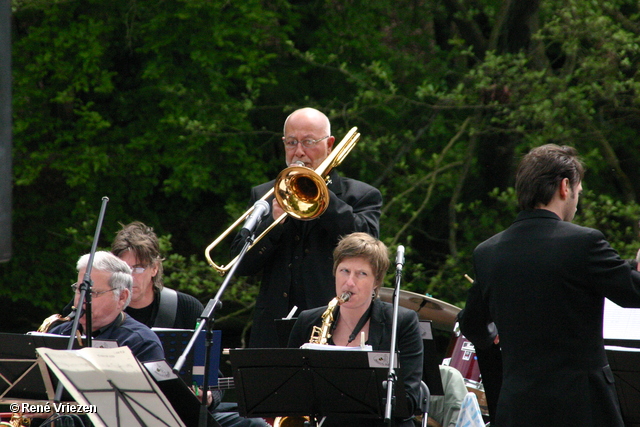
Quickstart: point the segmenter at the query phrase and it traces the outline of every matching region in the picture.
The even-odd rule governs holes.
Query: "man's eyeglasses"
[[[104,291],[91,291],[91,297],[95,299],[96,298],[108,292],[114,291],[115,289],[111,288],[113,289],[111,289]],[[79,285],[77,284],[72,284],[71,286],[72,290],[76,293],[79,293]]]
[[[141,274],[149,267],[143,267],[137,266],[135,267],[131,267],[132,273],[133,274]]]
[[[330,137],[330,135],[314,140],[310,139],[306,139],[301,141],[294,139],[285,140],[283,141],[286,149],[290,150],[291,149],[295,149],[295,147],[299,144],[297,143],[301,143],[304,147],[309,148],[314,146],[319,142]]]

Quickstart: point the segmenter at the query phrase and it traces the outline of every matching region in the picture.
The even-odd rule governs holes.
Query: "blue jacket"
[[[157,335],[148,327],[122,312],[112,323],[100,329],[92,339],[105,340],[116,340],[119,346],[128,346],[135,357],[142,363],[150,361],[164,360],[164,351],[161,343]],[[53,334],[64,335],[69,335],[72,327],[72,322],[66,322],[52,328],[49,332]]]

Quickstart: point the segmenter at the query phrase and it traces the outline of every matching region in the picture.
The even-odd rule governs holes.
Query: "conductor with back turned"
[[[377,189],[365,183],[338,175],[335,169],[328,172],[330,180],[328,184],[329,202],[323,214],[313,220],[301,220],[288,216],[263,237],[250,249],[237,267],[236,275],[262,275],[260,289],[253,315],[253,323],[248,347],[263,348],[279,346],[275,319],[285,318],[295,305],[300,310],[323,306],[335,296],[332,269],[332,252],[340,237],[356,231],[365,232],[377,238],[379,234],[379,221],[382,196]],[[330,121],[326,115],[314,108],[301,108],[290,114],[285,121],[282,140],[285,148],[285,159],[287,167],[301,161],[306,167],[316,170],[329,155],[334,147],[335,137],[331,135]],[[271,214],[254,230],[257,237],[285,212],[273,196],[266,200],[271,206]],[[274,187],[275,180],[254,187],[251,191],[249,206],[253,205]],[[244,237],[239,232],[232,245],[232,256],[236,256],[244,245]]]
[[[503,366],[502,383],[495,412],[495,426],[580,426],[623,426],[614,377],[604,348],[603,331],[603,310],[605,297],[624,307],[640,307],[640,274],[632,264],[620,258],[600,231],[572,224],[582,189],[584,166],[575,148],[548,144],[532,149],[520,162],[516,176],[516,190],[521,210],[511,227],[480,244],[474,252],[475,281],[470,290],[460,324],[462,333],[480,350],[491,348],[496,340],[495,330],[486,328],[493,322],[497,328]]]

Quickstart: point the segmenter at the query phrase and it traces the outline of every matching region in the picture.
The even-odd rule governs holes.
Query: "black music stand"
[[[422,379],[428,387],[431,396],[438,395],[444,395],[442,380],[441,378],[436,346],[433,335],[432,325],[432,321],[428,320],[420,320],[420,327],[421,335],[423,342],[423,377]]]
[[[384,418],[386,391],[383,384],[387,377],[389,358],[388,352],[299,349],[236,349],[229,352],[237,393],[240,415],[251,417],[308,416],[317,419],[329,415],[380,419]],[[396,407],[394,417],[409,417],[403,382],[400,375],[395,384]]]
[[[172,405],[174,409],[183,422],[188,427],[196,427],[200,421],[199,407],[201,403],[180,376],[174,373],[171,366],[164,359],[163,361],[149,362],[143,363],[144,366],[154,379],[161,390]],[[220,427],[219,423],[215,420],[211,414],[208,413],[206,427]]]
[[[39,335],[0,333],[0,401],[33,400],[49,401],[53,397],[48,394],[53,392],[51,388],[58,381],[42,374],[37,362],[36,348],[43,347],[62,350],[67,348],[70,337],[53,335]],[[67,393],[63,397],[63,401],[73,401]],[[76,340],[73,348],[80,348]]]
[[[614,375],[616,388],[623,418],[626,427],[640,427],[640,351],[636,348],[630,348],[610,346],[605,346],[606,352],[609,363]]]
[[[298,318],[283,318],[281,319],[276,319],[274,320],[278,337],[278,346],[281,348],[287,348],[290,334],[293,326]]]

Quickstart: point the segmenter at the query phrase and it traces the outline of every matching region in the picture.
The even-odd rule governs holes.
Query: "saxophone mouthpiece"
[[[350,298],[352,294],[351,292],[345,292],[338,298],[339,300],[339,304],[345,303],[345,302],[349,301]]]

